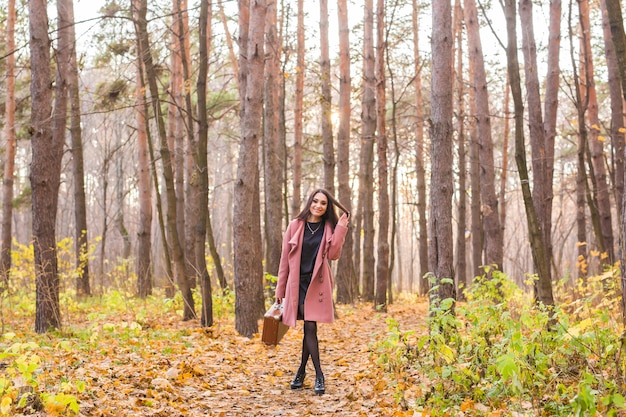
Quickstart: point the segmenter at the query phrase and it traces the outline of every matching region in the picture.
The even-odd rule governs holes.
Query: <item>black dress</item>
[[[299,300],[299,306],[303,305],[311,279],[317,256],[322,239],[324,230],[324,221],[316,223],[306,222],[304,230],[304,234],[302,242],[302,247],[300,267]],[[302,319],[302,314],[299,309],[298,319]]]

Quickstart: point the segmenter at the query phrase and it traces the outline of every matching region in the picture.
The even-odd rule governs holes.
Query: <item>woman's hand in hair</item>
[[[338,219],[338,224],[344,227],[348,227],[350,215],[349,213],[343,213],[339,220]]]

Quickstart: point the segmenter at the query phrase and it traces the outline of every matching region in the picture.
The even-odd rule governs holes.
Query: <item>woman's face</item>
[[[325,194],[319,192],[314,195],[310,208],[310,212],[318,221],[326,212],[328,204],[328,200]]]

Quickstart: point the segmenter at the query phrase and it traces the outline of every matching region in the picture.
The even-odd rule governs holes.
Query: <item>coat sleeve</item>
[[[289,272],[289,261],[288,257],[290,248],[288,242],[290,241],[293,230],[293,223],[290,223],[283,237],[280,264],[279,263],[278,280],[275,295],[278,298],[285,298],[286,286],[288,278]]]
[[[347,227],[337,224],[333,233],[330,240],[330,244],[328,252],[328,258],[331,260],[336,260],[340,257],[342,252],[342,248],[344,243],[347,231]]]

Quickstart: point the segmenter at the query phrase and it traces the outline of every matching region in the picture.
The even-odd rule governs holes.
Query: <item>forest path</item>
[[[326,394],[317,397],[313,390],[315,372],[309,360],[304,389],[290,390],[290,383],[299,364],[302,340],[302,321],[289,330],[277,347],[266,346],[257,334],[251,339],[241,337],[234,331],[232,323],[221,322],[210,329],[197,329],[197,323],[172,322],[168,329],[149,329],[167,337],[132,338],[117,347],[110,345],[111,355],[104,354],[101,358],[92,355],[81,368],[80,377],[89,379],[89,397],[80,399],[81,415],[98,416],[334,416],[409,416],[394,401],[394,387],[375,362],[377,357],[372,352],[374,343],[385,338],[388,330],[387,318],[392,317],[399,322],[402,330],[424,331],[428,303],[423,300],[416,303],[405,301],[391,305],[387,313],[374,312],[371,303],[338,307],[339,317],[333,324],[319,324],[318,333],[322,366],[326,381]]]

